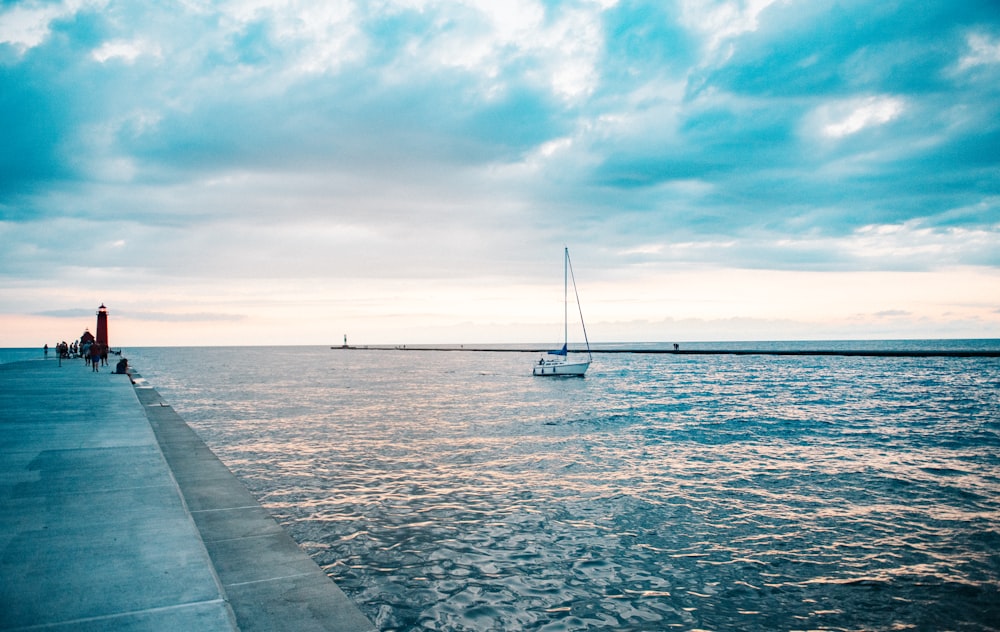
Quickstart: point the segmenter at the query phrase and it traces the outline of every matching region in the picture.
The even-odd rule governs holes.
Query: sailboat
[[[549,357],[543,357],[533,367],[533,376],[584,376],[592,360],[592,356],[587,336],[578,293],[567,246],[564,252],[564,343],[561,349],[548,352]],[[570,358],[568,348],[568,288],[570,279],[573,282],[574,294],[586,345],[587,359]]]

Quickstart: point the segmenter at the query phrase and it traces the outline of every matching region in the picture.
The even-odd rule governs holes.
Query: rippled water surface
[[[586,379],[534,379],[529,368],[537,354],[511,353],[332,350],[326,347],[125,349],[125,354],[381,630],[648,630],[689,629],[1000,630],[1000,359],[630,355],[598,355]]]

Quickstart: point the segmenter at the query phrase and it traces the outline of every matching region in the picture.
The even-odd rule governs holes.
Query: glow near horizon
[[[988,2],[911,2],[884,8],[861,2],[680,1],[671,3],[410,2],[362,3],[229,2],[168,10],[127,3],[79,0],[59,3],[18,2],[0,9],[1,112],[9,122],[0,167],[0,346],[35,346],[80,335],[102,301],[111,310],[113,344],[127,346],[190,344],[338,344],[346,332],[352,343],[546,342],[561,336],[561,249],[571,247],[590,337],[596,341],[650,341],[1000,336],[1000,17]]]

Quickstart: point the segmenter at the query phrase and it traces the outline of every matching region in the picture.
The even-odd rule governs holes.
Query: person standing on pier
[[[99,368],[101,357],[101,345],[94,342],[90,347],[90,362],[92,366],[92,371],[99,372]]]

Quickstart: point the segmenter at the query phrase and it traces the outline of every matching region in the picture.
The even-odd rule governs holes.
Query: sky
[[[6,0],[0,11],[0,347],[38,347],[94,330],[98,305],[108,306],[111,346],[315,344],[374,344],[559,342],[563,334],[563,248],[568,246],[591,342],[1000,337],[1000,5],[994,0],[656,0],[514,0],[226,1]]]

